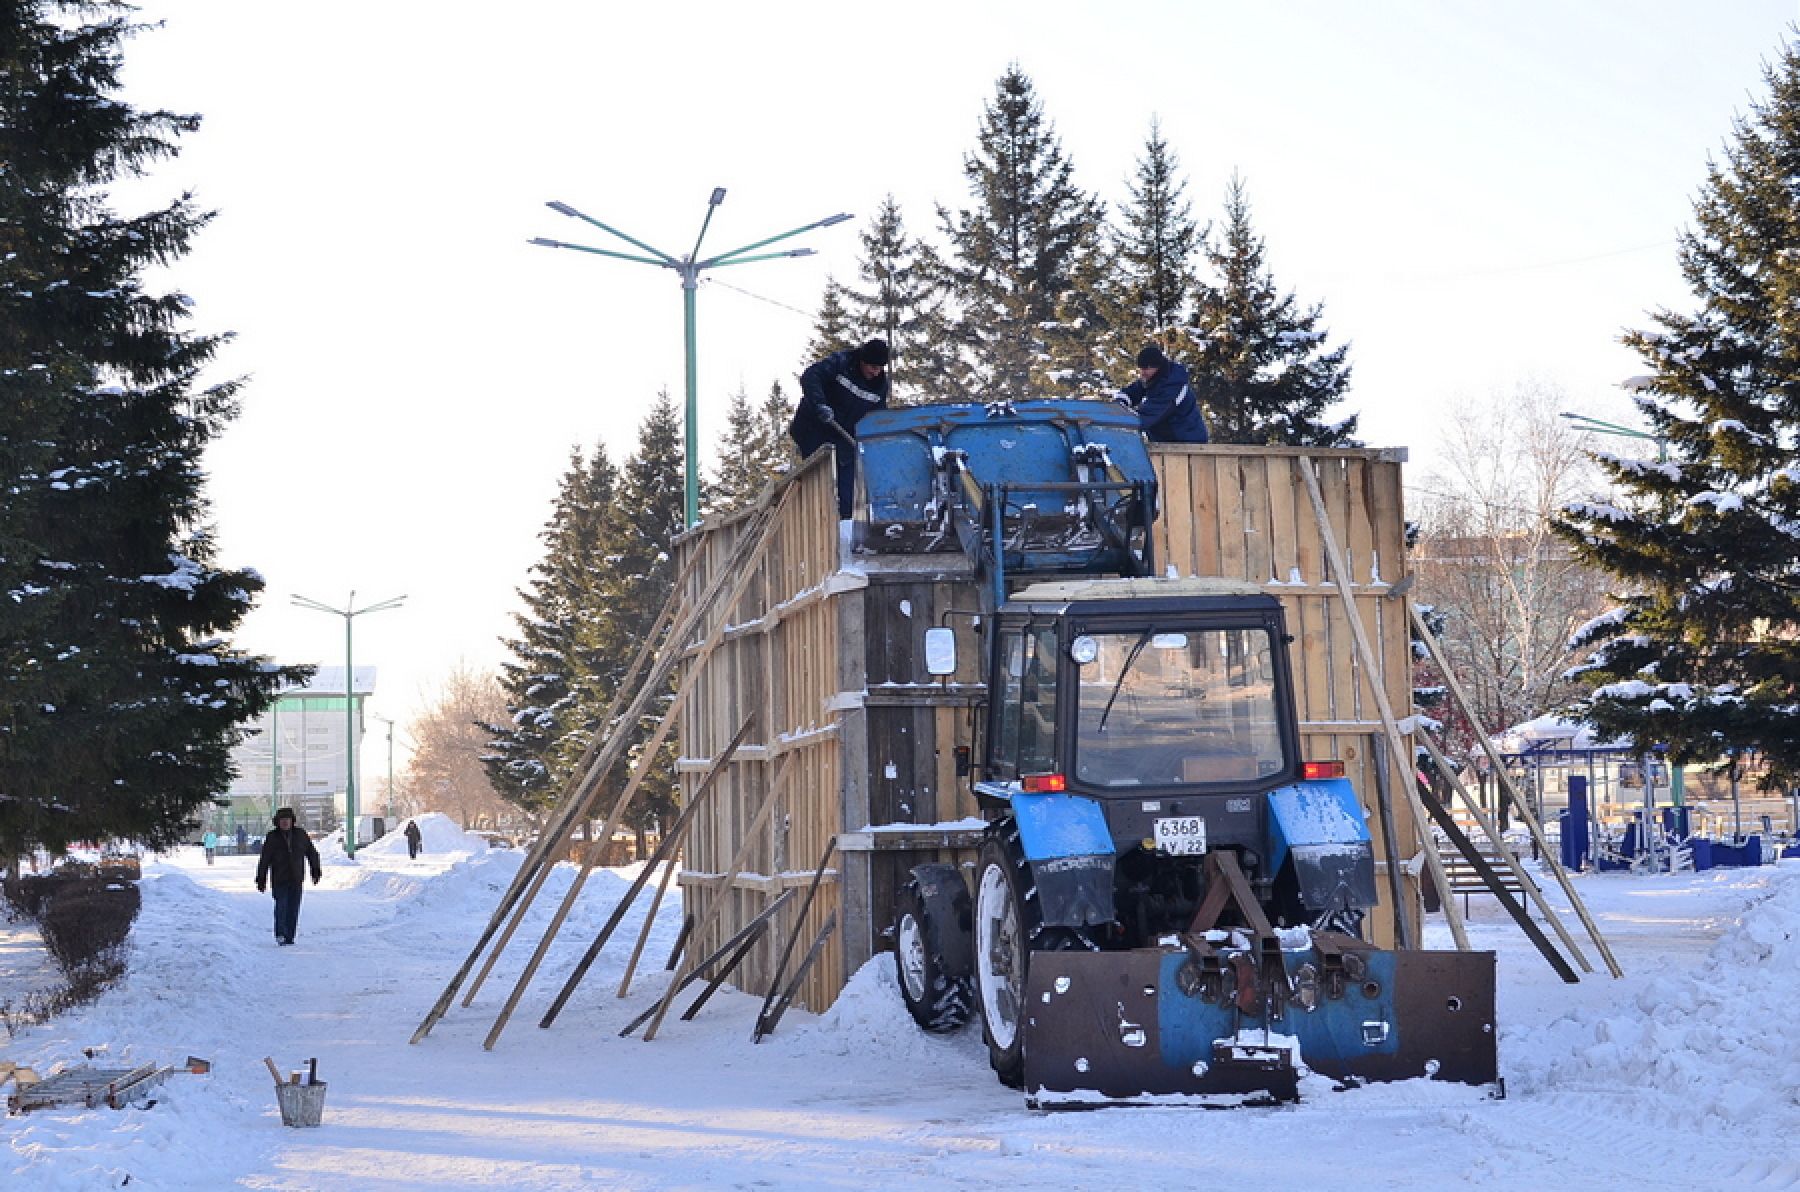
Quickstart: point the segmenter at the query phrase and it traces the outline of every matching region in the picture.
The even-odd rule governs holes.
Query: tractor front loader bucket
[[[1347,944],[1344,936],[1321,936],[1307,949],[1214,950],[1206,944],[1116,952],[1034,952],[1031,957],[1024,1039],[1024,1078],[1029,1105],[1047,1109],[1129,1104],[1246,1104],[1298,1099],[1299,1077],[1309,1071],[1345,1084],[1424,1077],[1483,1086],[1498,1079],[1495,1039],[1495,960],[1493,952],[1385,951]]]

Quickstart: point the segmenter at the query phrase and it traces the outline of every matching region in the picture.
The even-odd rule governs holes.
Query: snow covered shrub
[[[91,987],[94,992],[123,972],[122,950],[141,905],[140,891],[134,883],[85,877],[66,884],[53,895],[38,918],[45,944],[75,988]]]

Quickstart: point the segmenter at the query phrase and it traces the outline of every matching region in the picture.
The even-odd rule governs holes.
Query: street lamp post
[[[374,717],[387,726],[387,760],[386,817],[389,821],[395,820],[393,795],[394,791],[393,772],[393,731],[396,723],[383,715]]]
[[[346,607],[339,609],[297,594],[291,597],[292,603],[300,607],[328,613],[342,617],[345,625],[346,765],[346,806],[345,851],[353,860],[356,850],[356,821],[355,716],[352,637],[352,624],[356,616],[398,607],[406,597],[400,596],[358,609],[354,607],[354,591],[352,591]]]
[[[680,276],[683,292],[686,386],[684,432],[685,476],[684,522],[689,526],[698,522],[696,291],[700,273],[711,268],[785,257],[805,257],[816,251],[808,247],[745,256],[755,250],[809,231],[850,220],[851,214],[840,213],[703,260],[698,252],[714,213],[725,197],[725,187],[714,188],[693,250],[686,256],[677,258],[556,200],[545,204],[560,214],[581,220],[652,255],[643,256],[538,237],[528,242],[536,246],[568,249],[672,269]]]
[[[1656,444],[1658,463],[1667,462],[1667,444],[1665,439],[1649,433],[1607,422],[1585,415],[1561,411],[1558,416],[1570,422],[1577,430],[1582,431],[1648,440]]]

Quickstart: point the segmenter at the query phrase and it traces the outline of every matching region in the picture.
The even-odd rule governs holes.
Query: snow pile
[[[411,818],[419,825],[423,852],[427,854],[449,854],[482,855],[490,849],[486,838],[465,832],[446,814],[431,812]],[[397,820],[381,838],[372,842],[359,842],[357,853],[404,857],[409,853],[404,831],[406,819]],[[323,862],[329,864],[349,861],[343,850],[343,832],[341,828],[315,840]]]
[[[885,1062],[931,1071],[946,1063],[987,1065],[977,1024],[951,1035],[929,1035],[916,1025],[902,1002],[893,955],[884,953],[871,958],[851,978],[834,1004],[819,1018],[801,1026],[804,1016],[783,1020],[782,1030],[793,1029],[796,1046],[840,1056],[882,1056]]]
[[[1524,1027],[1508,1034],[1502,1058],[1513,1089],[1528,1094],[1607,1086],[1635,1087],[1667,1095],[1681,1104],[1684,1117],[1700,1128],[1728,1131],[1750,1118],[1800,1131],[1800,1036],[1788,1029],[1795,989],[1800,986],[1800,871],[1785,868],[1772,875],[1769,894],[1747,908],[1741,920],[1727,928],[1701,964],[1691,971],[1653,978],[1626,1006],[1578,1012],[1535,1028]]]

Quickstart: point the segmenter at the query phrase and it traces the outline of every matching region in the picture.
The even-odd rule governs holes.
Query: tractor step
[[[1036,952],[1030,967],[1024,1041],[1024,1075],[1028,1104],[1045,1109],[1128,1104],[1236,1105],[1296,1100],[1301,1077],[1310,1071],[1344,1085],[1422,1077],[1478,1085],[1496,1083],[1494,953],[1341,949],[1326,937],[1317,946],[1279,952],[1279,960],[1220,949],[1218,963],[1185,948],[1152,948],[1121,952]],[[1261,971],[1252,988],[1242,975]]]

